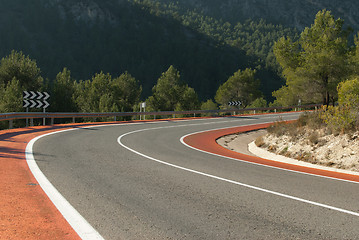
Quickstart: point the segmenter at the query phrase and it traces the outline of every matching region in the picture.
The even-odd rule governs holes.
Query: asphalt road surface
[[[259,115],[255,116],[146,123],[87,128],[55,134],[39,139],[34,146],[34,156],[40,168],[50,181],[58,190],[105,239],[359,239],[359,216],[352,213],[359,213],[359,184],[286,171],[223,158],[194,150],[181,143],[181,137],[190,133],[213,129],[262,123],[278,120],[279,115]],[[295,113],[281,115],[281,119],[295,119],[299,115]]]

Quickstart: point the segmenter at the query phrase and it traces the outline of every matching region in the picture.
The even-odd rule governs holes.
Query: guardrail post
[[[51,118],[51,125],[54,125],[54,118]]]
[[[34,125],[34,119],[32,117],[30,120],[30,126],[33,127]]]
[[[9,120],[9,129],[13,129],[13,120],[11,120],[13,119]]]
[[[255,111],[254,109],[253,114],[256,114],[256,110]]]
[[[73,117],[72,120],[73,123],[75,123],[75,117]]]

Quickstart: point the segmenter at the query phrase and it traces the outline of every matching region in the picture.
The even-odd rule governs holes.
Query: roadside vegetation
[[[299,39],[294,41],[289,38],[282,38],[274,44],[274,54],[282,69],[287,84],[272,94],[276,97],[274,104],[285,105],[300,102],[305,103],[322,101],[323,107],[313,112],[301,115],[297,121],[289,123],[280,121],[267,128],[268,134],[256,140],[256,145],[278,154],[312,163],[359,171],[359,163],[356,157],[359,153],[359,61],[359,38],[355,37],[354,41],[355,47],[348,45],[349,30],[343,28],[344,22],[340,19],[335,19],[329,11],[323,10],[317,14],[313,25],[302,32]]]
[[[359,171],[359,161],[356,159],[359,152],[359,80],[356,78],[338,84],[338,106],[323,106],[323,108],[313,112],[302,114],[297,121],[289,123],[282,121],[278,121],[267,129],[268,135],[257,138],[255,142],[257,146],[265,148],[272,152],[299,160],[322,165],[357,171]]]

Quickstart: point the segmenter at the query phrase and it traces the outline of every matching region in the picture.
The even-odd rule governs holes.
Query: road
[[[255,115],[255,116],[145,123],[87,128],[55,134],[39,139],[34,146],[34,156],[40,168],[54,186],[105,239],[359,239],[359,216],[351,213],[359,213],[359,184],[303,174],[232,160],[198,151],[182,144],[180,140],[182,136],[195,132],[213,129],[262,123],[278,120],[279,115]],[[297,113],[280,115],[281,119],[297,119]],[[336,208],[348,210],[348,213],[335,210]]]

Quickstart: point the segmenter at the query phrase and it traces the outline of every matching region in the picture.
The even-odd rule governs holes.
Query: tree
[[[102,72],[95,74],[92,78],[92,80],[81,81],[77,84],[76,88],[75,97],[76,104],[77,104],[80,111],[87,112],[103,112],[111,108],[113,104],[113,100],[112,95],[107,95],[112,93],[110,88],[112,79],[110,74],[105,74]],[[101,97],[102,98],[101,105],[100,103]]]
[[[286,79],[286,84],[293,93],[291,97],[296,96],[304,102],[317,102],[321,99],[325,105],[329,105],[330,101],[334,102],[337,96],[337,92],[336,88],[339,82],[347,78],[350,73],[349,60],[348,55],[350,52],[347,39],[349,34],[349,30],[343,30],[343,20],[339,19],[335,20],[330,11],[322,10],[317,13],[314,23],[310,28],[307,27],[301,34],[298,41],[293,41],[292,39],[283,37],[274,44],[274,53],[276,58],[283,70],[283,74]]]
[[[198,97],[194,89],[185,84],[181,82],[180,77],[180,72],[171,65],[166,72],[162,73],[161,77],[158,80],[156,85],[152,88],[153,95],[149,97],[147,101],[149,109],[155,111],[170,111],[179,110],[177,111],[186,110],[192,110],[197,109],[199,104]]]
[[[112,75],[101,72],[92,77],[92,80],[81,81],[75,85],[75,90],[74,99],[80,111],[87,112],[109,112],[132,111],[134,105],[138,103],[142,91],[142,87],[138,85],[140,83],[128,73],[121,74],[120,77],[112,79]]]
[[[22,105],[22,94],[23,90],[31,90],[35,91],[40,90],[43,85],[43,80],[40,74],[40,70],[37,66],[35,61],[30,59],[29,57],[25,57],[22,52],[12,51],[10,55],[1,59],[0,68],[0,112],[19,112],[23,110]]]
[[[252,108],[266,108],[268,104],[267,105],[267,101],[262,97],[256,99],[247,107]]]
[[[30,59],[28,55],[27,57],[21,52],[17,52],[13,50],[9,56],[2,58],[0,66],[0,83],[6,84],[5,86],[15,78],[19,81],[20,85],[25,90],[32,91],[36,91],[41,89],[43,83],[43,79],[40,75],[41,72],[37,65],[35,61]]]
[[[64,68],[62,72],[58,73],[53,83],[51,94],[51,101],[50,110],[56,112],[73,112],[77,111],[77,109],[73,96],[75,92],[75,81],[71,76],[71,72],[66,68]]]
[[[111,86],[113,93],[115,97],[115,102],[117,106],[121,112],[128,112],[133,110],[134,106],[135,105],[140,101],[140,97],[142,92],[142,86],[139,85],[139,81],[137,80],[127,72],[125,72],[118,77],[112,80]]]
[[[22,105],[22,89],[20,85],[20,81],[18,80],[14,77],[10,82],[9,81],[5,87],[5,84],[0,84],[3,86],[1,87],[0,88],[0,112],[20,112],[23,110]]]
[[[201,110],[217,110],[218,108],[217,104],[215,102],[214,103],[212,99],[208,99],[207,101],[202,103],[201,106]]]
[[[351,110],[356,112],[357,114],[359,110],[359,78],[357,77],[356,77],[352,79],[342,82],[338,85],[338,101],[339,105],[344,106],[348,106]]]
[[[247,107],[250,103],[256,99],[256,98],[261,97],[261,93],[259,90],[260,81],[255,78],[256,70],[248,69],[248,68],[243,71],[239,70],[235,72],[233,76],[229,77],[227,81],[219,87],[216,93],[215,98],[216,102],[224,106],[228,105],[228,102],[233,101],[241,101],[243,108]]]

